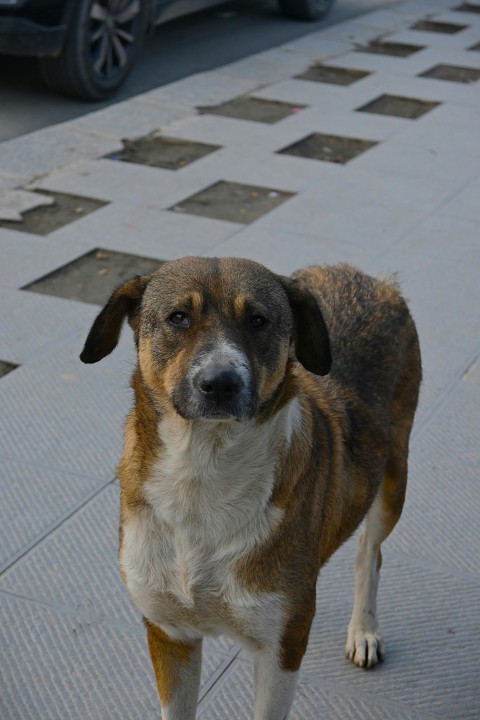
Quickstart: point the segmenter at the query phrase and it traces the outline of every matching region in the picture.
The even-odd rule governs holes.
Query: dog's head
[[[321,375],[329,371],[331,361],[328,334],[318,305],[311,293],[297,281],[277,275],[255,262],[236,259],[183,258],[163,265],[154,274],[129,280],[114,292],[92,326],[80,358],[84,363],[96,363],[116,348],[124,318],[128,318],[135,335],[140,373],[152,397],[164,408],[166,403],[185,419],[238,420],[251,418],[276,395],[284,380],[289,361],[296,358],[308,371]]]

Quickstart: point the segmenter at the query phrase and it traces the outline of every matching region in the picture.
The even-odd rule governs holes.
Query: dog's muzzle
[[[254,412],[254,397],[255,393],[252,383],[250,368],[247,360],[240,353],[230,354],[226,358],[224,353],[211,353],[193,366],[174,394],[174,404],[177,411],[187,419],[248,419]]]

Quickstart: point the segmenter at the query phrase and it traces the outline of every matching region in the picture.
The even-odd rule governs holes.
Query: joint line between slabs
[[[43,531],[21,548],[10,558],[0,565],[0,576],[15,565],[18,561],[24,557],[42,543],[74,515],[102,492],[115,481],[108,481],[99,488],[97,488],[77,503],[74,507],[69,509],[55,520]]]

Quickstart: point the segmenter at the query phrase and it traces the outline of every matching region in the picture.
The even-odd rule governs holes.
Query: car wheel
[[[327,15],[335,1],[333,0],[278,0],[281,11],[286,15],[292,18],[311,21],[320,19],[326,15]]]
[[[44,78],[49,88],[86,100],[99,100],[110,97],[125,80],[133,66],[143,39],[145,29],[147,0],[77,0],[70,18],[66,37],[60,56],[53,58],[43,58],[41,62]]]

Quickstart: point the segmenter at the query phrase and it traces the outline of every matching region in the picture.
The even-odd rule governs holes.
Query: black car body
[[[31,56],[40,58],[45,79],[51,88],[88,100],[98,100],[109,96],[123,83],[135,61],[146,31],[166,18],[180,15],[196,8],[192,0],[0,0],[0,54]],[[334,0],[278,0],[279,7],[286,15],[306,20],[317,20],[329,11]],[[209,5],[218,4],[221,0],[196,0],[199,10]]]

